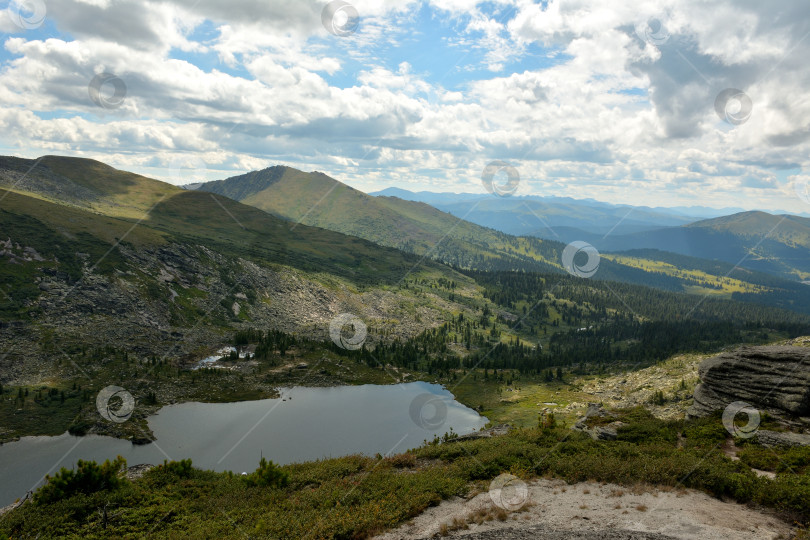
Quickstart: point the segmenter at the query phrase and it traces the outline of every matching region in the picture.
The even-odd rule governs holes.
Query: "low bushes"
[[[106,460],[103,464],[99,465],[95,462],[78,460],[76,470],[62,469],[52,477],[46,475],[46,484],[37,491],[33,500],[38,504],[45,504],[70,497],[79,493],[90,494],[104,490],[114,490],[127,481],[118,475],[126,466],[126,460],[119,456],[113,461]]]
[[[805,449],[778,449],[777,460],[769,460],[760,447],[744,444],[740,461],[731,461],[720,448],[726,438],[719,418],[669,422],[657,420],[641,410],[619,411],[617,418],[626,424],[617,441],[594,441],[586,434],[547,424],[535,429],[518,429],[502,437],[430,444],[398,456],[384,457],[353,456],[280,466],[263,459],[254,473],[245,476],[194,469],[190,460],[164,463],[139,479],[116,488],[123,459],[99,465],[84,462],[74,471],[61,471],[36,494],[36,504],[24,506],[0,520],[0,537],[67,536],[90,538],[108,536],[137,537],[148,533],[155,537],[227,537],[238,531],[244,536],[276,538],[362,538],[395,526],[449,497],[469,494],[471,489],[485,489],[491,479],[505,471],[525,479],[537,476],[553,476],[572,482],[591,480],[631,486],[641,484],[702,489],[712,495],[770,506],[800,520],[810,520],[810,453]],[[757,464],[780,472],[775,480],[759,477],[749,467]],[[108,523],[102,521],[98,509],[102,504],[110,507]]]
[[[272,462],[262,457],[259,466],[255,472],[247,476],[246,481],[249,486],[285,487],[289,482],[289,475]]]

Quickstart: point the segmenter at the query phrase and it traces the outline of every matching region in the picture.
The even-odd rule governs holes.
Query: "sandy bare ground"
[[[483,492],[468,500],[454,498],[429,509],[398,529],[377,537],[377,540],[399,540],[428,538],[443,533],[453,537],[471,535],[489,538],[529,538],[531,529],[537,530],[538,526],[565,534],[595,532],[594,538],[601,538],[600,532],[623,530],[657,534],[678,539],[724,540],[750,540],[788,539],[793,537],[793,527],[765,511],[756,510],[740,504],[722,501],[693,490],[664,491],[654,488],[628,488],[610,484],[586,483],[570,485],[558,480],[539,479],[528,483],[526,503],[518,511],[506,512],[495,506],[489,492]]]

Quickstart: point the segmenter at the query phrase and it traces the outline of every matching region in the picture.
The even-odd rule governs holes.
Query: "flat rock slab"
[[[443,531],[451,538],[465,539],[595,539],[616,540],[623,539],[656,540],[773,540],[793,537],[793,526],[781,520],[770,512],[731,502],[725,502],[695,490],[667,490],[650,487],[634,489],[613,484],[587,482],[570,485],[561,480],[540,478],[526,483],[526,505],[507,514],[502,522],[493,514],[485,521],[473,519],[495,508],[490,494],[486,491],[468,499],[457,497],[428,508],[424,512],[398,528],[378,536],[376,540],[420,540],[439,537]],[[469,528],[456,528],[462,522]]]
[[[538,526],[526,529],[516,529],[510,528],[471,534],[464,536],[465,539],[476,540],[674,540],[674,537],[657,534],[623,530],[619,531],[581,531],[559,530],[553,531],[541,526]]]
[[[782,446],[787,447],[806,446],[810,446],[810,435],[785,432],[778,432],[766,430],[758,430],[756,434],[757,440],[762,446],[769,447],[777,447]]]

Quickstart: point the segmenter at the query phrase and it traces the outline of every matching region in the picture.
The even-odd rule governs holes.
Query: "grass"
[[[764,505],[801,521],[810,518],[810,474],[783,473],[774,480],[757,477],[746,464],[729,460],[718,447],[726,435],[718,417],[686,422],[656,420],[639,408],[617,413],[629,426],[620,430],[617,442],[594,441],[585,435],[561,428],[518,430],[499,438],[428,445],[394,458],[354,456],[283,466],[290,482],[284,487],[253,486],[241,477],[226,473],[194,470],[182,477],[165,468],[152,470],[141,479],[126,483],[116,490],[77,494],[49,504],[28,504],[0,519],[0,538],[35,536],[79,538],[134,537],[148,533],[154,538],[203,538],[242,535],[258,538],[365,538],[401,524],[444,499],[485,491],[490,480],[505,471],[527,480],[539,476],[560,478],[570,483],[585,481],[609,482],[629,487],[641,484],[701,489],[715,496]],[[494,510],[471,520],[501,519]],[[679,447],[672,442],[680,435],[685,442]],[[448,524],[447,529],[464,526],[461,522]],[[637,505],[634,510],[642,512],[647,509]]]
[[[602,254],[601,257],[623,265],[655,273],[659,273],[684,280],[684,291],[690,294],[709,295],[727,298],[731,298],[732,293],[738,292],[751,293],[763,293],[769,291],[769,288],[746,282],[739,279],[715,275],[696,269],[684,269],[666,262],[623,255]]]
[[[682,411],[691,402],[685,397],[690,396],[697,381],[697,365],[708,355],[680,354],[648,368],[597,375],[576,375],[566,371],[563,380],[546,381],[540,376],[522,376],[517,372],[505,370],[502,377],[515,379],[509,387],[502,381],[495,380],[491,374],[488,380],[483,380],[483,370],[475,370],[475,378],[471,373],[464,377],[459,373],[457,380],[439,379],[454,395],[458,401],[476,410],[493,424],[507,423],[517,427],[534,427],[537,423],[537,414],[547,408],[554,413],[559,421],[572,425],[584,410],[588,402],[601,401],[612,407],[627,407],[641,394],[652,393],[653,389],[663,388],[667,397],[667,406],[677,405],[677,409]],[[612,389],[602,394],[595,393],[600,389]]]
[[[544,403],[556,403],[560,408],[573,402],[586,402],[594,398],[584,393],[576,387],[564,382],[547,382],[522,379],[508,386],[501,382],[493,380],[483,381],[483,370],[477,370],[478,375],[476,380],[469,376],[457,385],[451,382],[445,383],[459,402],[477,410],[494,424],[506,423],[518,427],[528,427],[536,425],[538,413],[545,407]],[[560,419],[565,420],[564,414]]]

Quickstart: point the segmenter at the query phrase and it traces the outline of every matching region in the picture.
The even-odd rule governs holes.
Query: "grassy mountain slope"
[[[337,231],[367,239],[382,245],[394,247],[459,266],[477,266],[503,269],[520,268],[535,270],[559,269],[558,246],[547,245],[535,239],[520,239],[473,224],[424,204],[391,197],[372,197],[339,182],[320,172],[305,173],[288,167],[272,167],[223,180],[205,183],[197,189],[230,197],[292,221]]]
[[[290,265],[300,269],[324,271],[362,282],[396,281],[419,260],[396,250],[382,248],[367,241],[328,230],[304,226],[290,228],[289,223],[250,206],[208,193],[184,190],[166,183],[116,169],[94,160],[48,156],[37,161],[14,158],[0,158],[0,186],[9,190],[0,207],[7,212],[32,216],[50,226],[57,225],[70,234],[83,223],[83,230],[107,243],[126,236],[128,242],[141,243],[146,236],[153,242],[175,240],[205,243],[228,255],[257,257],[268,262]]]
[[[651,286],[707,297],[732,299],[739,301],[779,307],[805,313],[810,313],[810,287],[797,281],[727,262],[694,257],[656,249],[636,249],[622,252],[602,254],[602,259],[620,265],[624,269],[630,268],[644,274],[638,274],[636,282],[644,276],[650,280]],[[628,281],[624,278],[627,271],[622,271],[618,281]]]
[[[684,228],[690,231],[701,231],[708,235],[733,235],[736,244],[744,255],[748,255],[743,264],[753,268],[805,280],[810,279],[810,218],[787,215],[774,215],[763,212],[745,212],[737,214],[696,222]]]

